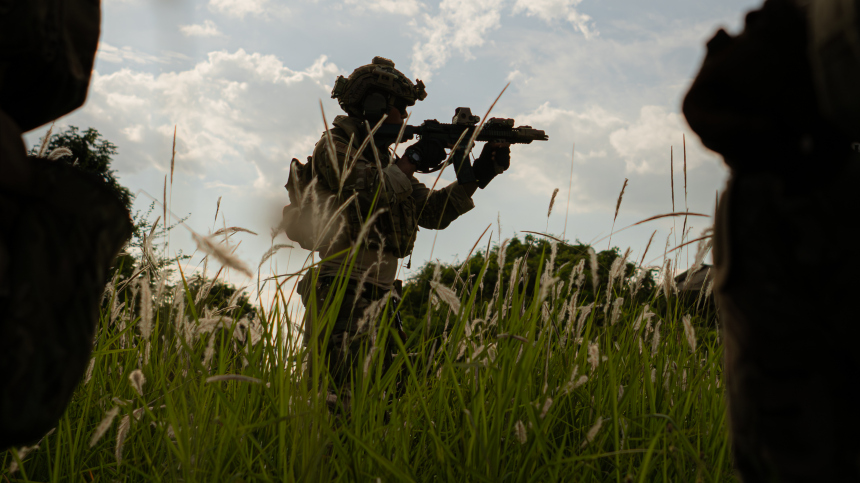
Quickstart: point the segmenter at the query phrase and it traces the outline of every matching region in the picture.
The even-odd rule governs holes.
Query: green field
[[[272,307],[257,307],[259,320],[230,318],[231,308],[198,305],[182,281],[175,290],[159,290],[157,283],[108,289],[99,325],[91,368],[57,427],[21,460],[13,450],[0,455],[3,481],[563,481],[732,481],[719,338],[711,308],[698,310],[670,287],[668,297],[661,286],[633,296],[636,276],[613,281],[611,305],[603,311],[609,286],[568,265],[562,278],[549,249],[529,254],[545,269],[530,297],[516,268],[495,286],[489,301],[476,290],[488,265],[480,253],[471,260],[479,274],[455,285],[454,301],[443,287],[428,295],[425,331],[413,327],[405,348],[395,357],[393,369],[382,374],[380,352],[391,336],[387,310],[364,327],[366,340],[376,339],[372,357],[361,354],[368,370],[356,372],[348,414],[331,415],[325,400],[329,395],[302,375],[305,352],[297,343],[298,321],[288,321],[284,311],[294,279],[282,285]],[[597,294],[597,304],[588,308],[586,293]],[[497,264],[497,246],[489,259]],[[132,373],[140,368],[145,382]]]

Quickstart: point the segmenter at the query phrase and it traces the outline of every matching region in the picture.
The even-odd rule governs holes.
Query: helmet
[[[394,62],[386,58],[378,56],[373,58],[372,63],[357,68],[346,78],[338,76],[333,88],[331,97],[337,99],[342,109],[351,115],[370,120],[378,120],[393,107],[403,112],[407,106],[413,106],[417,100],[424,100],[427,96],[423,82],[417,79],[415,84],[401,72],[394,68]]]

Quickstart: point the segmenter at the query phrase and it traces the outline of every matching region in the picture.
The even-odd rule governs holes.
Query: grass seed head
[[[213,257],[226,267],[235,269],[250,277],[253,275],[249,267],[240,259],[233,254],[231,250],[223,244],[216,241],[213,236],[206,237],[198,234],[192,231],[192,237],[196,244],[199,250]]]
[[[592,442],[600,431],[603,422],[602,419],[598,416],[596,423],[590,428],[586,435],[586,437],[581,446],[583,448]]]
[[[527,436],[526,429],[524,425],[520,419],[515,424],[515,433],[517,440],[521,445],[525,445],[527,441]]]
[[[683,327],[684,325],[684,331],[687,342],[690,347],[692,352],[696,352],[696,341],[695,330],[692,326],[691,321],[691,317],[688,313],[682,317]]]
[[[97,427],[92,436],[89,443],[89,446],[91,449],[106,432],[108,430],[119,411],[120,407],[116,406],[107,412],[102,420]]]
[[[597,257],[596,253],[592,247],[589,247],[588,252],[589,254],[590,268],[592,276],[592,284],[594,292],[596,293],[599,282],[598,269],[598,264]]]
[[[129,375],[129,379],[133,388],[134,388],[139,395],[143,396],[143,386],[145,383],[145,377],[140,369],[136,369]]]

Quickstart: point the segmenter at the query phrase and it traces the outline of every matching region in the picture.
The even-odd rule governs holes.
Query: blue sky
[[[56,123],[96,128],[120,148],[114,164],[123,185],[159,196],[169,167],[173,127],[177,125],[177,151],[171,211],[190,216],[189,225],[203,234],[212,229],[217,198],[223,197],[217,226],[243,226],[260,236],[237,234],[238,255],[254,267],[272,242],[268,234],[288,200],[284,188],[290,158],[306,158],[323,129],[319,100],[330,119],[341,111],[329,95],[334,79],[380,55],[391,58],[405,74],[425,80],[429,97],[413,108],[412,125],[424,119],[448,120],[457,106],[468,106],[482,116],[507,82],[512,83],[492,113],[548,131],[550,142],[513,147],[511,169],[474,197],[477,208],[438,234],[422,230],[414,252],[413,268],[432,258],[448,262],[464,257],[489,223],[496,239],[498,218],[505,239],[524,229],[561,234],[567,221],[567,238],[587,242],[609,234],[618,194],[625,178],[630,179],[615,228],[671,210],[669,152],[675,146],[675,208],[684,209],[681,139],[687,137],[688,206],[691,211],[713,213],[715,192],[722,189],[727,172],[719,158],[702,147],[680,115],[680,103],[704,56],[704,44],[720,26],[737,33],[746,11],[759,5],[749,1],[656,0],[651,2],[576,0],[367,0],[278,2],[274,0],[103,0],[103,31],[89,97],[85,106]],[[661,255],[672,221],[634,228],[614,236],[612,244],[640,255],[653,229],[659,230],[651,254]],[[307,252],[283,250],[273,259],[279,273],[299,269]],[[179,233],[171,238],[171,250],[193,248],[189,235]],[[572,147],[576,144],[569,215],[565,221]],[[547,208],[554,187],[561,191],[547,224]],[[693,238],[711,223],[699,218],[693,222]],[[30,131],[27,144],[35,144],[46,128]],[[237,273],[229,278],[240,286],[251,282]],[[150,201],[139,195],[135,207],[144,209]]]

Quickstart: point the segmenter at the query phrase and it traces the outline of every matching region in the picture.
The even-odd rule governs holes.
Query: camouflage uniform
[[[330,131],[334,148],[330,152],[325,132],[316,145],[308,166],[304,166],[302,176],[315,178],[313,194],[316,212],[304,223],[337,227],[316,239],[314,247],[323,259],[354,246],[366,220],[372,220],[372,224],[363,230],[367,233],[347,283],[346,294],[335,318],[327,348],[329,369],[335,385],[341,388],[348,386],[350,372],[359,365],[356,359],[360,346],[368,337],[358,337],[357,321],[374,302],[381,306],[389,294],[395,299],[388,302],[389,307],[395,306],[398,298],[399,281],[394,280],[400,259],[411,254],[419,226],[429,229],[444,229],[455,219],[475,207],[469,193],[456,182],[438,190],[431,190],[413,176],[407,176],[394,164],[387,144],[377,142],[378,162],[371,146],[366,146],[351,167],[346,157],[348,151],[351,162],[368,133],[365,121],[354,114],[337,116]],[[343,256],[324,263],[317,269],[309,271],[300,283],[299,290],[307,310],[304,343],[308,345],[316,333],[322,335],[327,327],[315,322],[321,319],[326,298],[338,287],[338,275],[342,275],[348,258]],[[381,352],[388,362],[394,343]],[[337,216],[334,210],[352,199]],[[336,216],[335,222],[329,225],[331,216]]]
[[[860,160],[850,146],[860,132],[857,84],[843,92],[837,91],[852,74],[860,73],[860,44],[857,40],[858,24],[853,27],[854,52],[815,39],[851,40],[851,36],[824,35],[828,22],[814,12],[827,4],[860,5],[858,1],[813,3],[813,10],[789,0],[768,0],[762,8],[747,15],[745,31],[733,38],[721,30],[709,42],[706,60],[686,97],[683,110],[688,121],[706,146],[722,154],[732,173],[721,198],[715,224],[716,293],[724,339],[725,373],[734,465],[745,482],[780,481],[791,482],[860,481],[860,389],[853,381],[860,371],[860,352],[855,349],[860,333],[854,296],[860,287],[857,280],[860,264],[849,250],[856,242],[853,221],[860,212],[856,186],[860,180]],[[832,100],[855,101],[852,117],[833,105]],[[841,21],[860,21],[855,15],[831,16]]]

